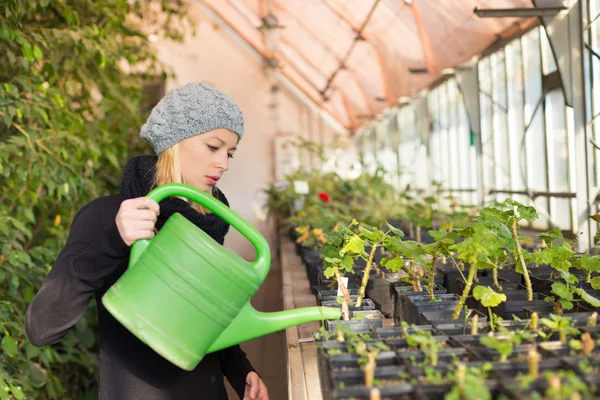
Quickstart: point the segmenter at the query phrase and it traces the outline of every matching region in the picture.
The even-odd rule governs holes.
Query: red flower
[[[320,200],[324,201],[325,202],[330,202],[330,196],[325,192],[320,192],[318,196]]]

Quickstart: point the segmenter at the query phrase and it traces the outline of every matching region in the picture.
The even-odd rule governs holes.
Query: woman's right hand
[[[137,198],[129,199],[122,202],[116,217],[116,224],[122,240],[129,246],[139,239],[149,239],[154,237],[154,227],[160,211],[159,204],[147,196]]]

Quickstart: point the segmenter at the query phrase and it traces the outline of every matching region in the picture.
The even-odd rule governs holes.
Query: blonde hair
[[[160,186],[169,183],[184,183],[179,156],[179,150],[177,143],[165,150],[158,156],[158,160],[155,169],[155,186]],[[186,202],[190,203],[191,207],[203,214],[207,214],[211,212],[204,207],[185,198],[181,198]],[[214,196],[215,187],[208,193],[213,196]]]

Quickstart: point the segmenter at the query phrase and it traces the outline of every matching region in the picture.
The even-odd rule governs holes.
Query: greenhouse
[[[600,0],[0,0],[0,399],[155,400],[385,400],[600,399],[600,208]]]

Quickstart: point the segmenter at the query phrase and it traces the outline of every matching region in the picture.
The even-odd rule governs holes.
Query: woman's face
[[[229,167],[229,159],[232,158],[237,146],[238,138],[237,134],[226,129],[217,129],[184,140],[179,143],[179,155],[183,178],[184,183],[206,192],[210,192],[213,187]]]

